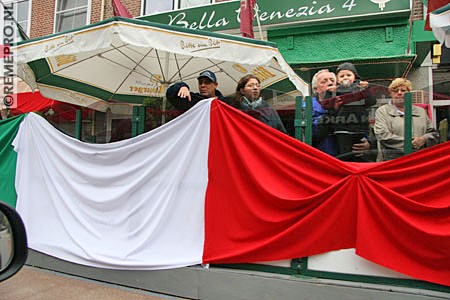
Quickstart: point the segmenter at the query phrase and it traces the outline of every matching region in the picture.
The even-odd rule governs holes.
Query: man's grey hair
[[[313,92],[316,89],[318,82],[317,83],[318,79],[317,80],[318,75],[324,72],[330,72],[328,69],[322,69],[320,70],[316,73],[314,75],[312,79],[311,85]],[[335,78],[336,80],[336,78],[335,74],[331,72],[333,74]]]

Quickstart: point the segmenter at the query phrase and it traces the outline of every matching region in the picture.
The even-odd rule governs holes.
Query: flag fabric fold
[[[37,115],[29,114],[22,123],[13,144],[18,153],[16,178],[17,208],[24,218],[31,248],[72,262],[100,267],[123,269],[159,269],[206,263],[244,263],[296,258],[342,249],[355,248],[358,255],[375,263],[415,278],[449,286],[450,282],[450,176],[450,142],[391,161],[380,163],[354,163],[342,162],[288,136],[217,100],[204,100],[181,116],[155,130],[128,140],[102,145],[87,144],[68,137],[53,128]],[[52,228],[53,235],[48,235],[48,228]]]
[[[16,163],[17,155],[12,146],[12,142],[16,136],[21,123],[25,117],[25,115],[22,115],[0,121],[0,191],[0,200],[15,208],[16,202],[15,178],[16,170]]]
[[[430,13],[444,6],[450,2],[447,0],[428,0],[427,11],[425,22],[424,30],[431,31],[432,31],[432,29],[430,25]]]
[[[243,37],[252,38],[254,38],[253,26],[254,16],[254,9],[256,2],[256,0],[240,0],[240,31]]]
[[[117,16],[129,18],[133,18],[132,14],[128,11],[128,9],[124,6],[120,0],[112,0],[113,12],[114,16]]]
[[[238,117],[239,112],[218,104],[211,121],[209,170],[210,174],[205,206],[205,242],[203,261],[209,263],[233,263],[267,261],[298,257],[304,257],[339,249],[355,248],[358,255],[380,265],[413,277],[446,285],[450,284],[450,197],[448,192],[450,165],[450,142],[388,162],[380,163],[348,163],[340,161],[294,139],[286,137],[274,130],[269,131],[246,116]]]
[[[209,105],[199,106],[167,125],[135,138],[109,144],[88,144],[64,135],[36,114],[30,113],[21,125],[13,145],[18,153],[16,177],[17,208],[24,220],[31,248],[71,262],[105,268],[126,269],[162,269],[179,267],[201,263],[203,240],[204,198],[207,181],[207,156],[209,136]]]
[[[441,45],[445,45],[448,49],[450,46],[450,3],[449,3],[433,11],[428,15],[429,19],[430,26],[432,29],[434,35]]]

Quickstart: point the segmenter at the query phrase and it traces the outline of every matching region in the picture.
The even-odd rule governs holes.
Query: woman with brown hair
[[[261,87],[259,78],[251,73],[241,78],[237,84],[235,96],[232,100],[232,106],[233,106],[251,115],[262,122],[285,133],[287,132],[276,110],[261,98]]]

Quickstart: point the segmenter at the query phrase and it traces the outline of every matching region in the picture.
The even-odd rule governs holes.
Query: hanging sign
[[[291,1],[258,0],[254,9],[255,19],[258,18],[262,26],[278,25],[324,21],[340,22],[349,19],[361,19],[391,17],[395,14],[396,18],[400,14],[409,15],[410,11],[410,0],[316,0],[312,1],[308,0]],[[229,1],[215,4],[187,9],[170,11],[170,12],[145,16],[138,18],[150,21],[187,28],[214,31],[232,30],[240,28],[240,1]],[[253,24],[256,26],[256,19]]]

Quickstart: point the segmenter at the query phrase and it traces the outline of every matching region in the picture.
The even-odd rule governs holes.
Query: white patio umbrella
[[[21,42],[17,46],[18,74],[33,88],[38,88],[44,96],[55,99],[104,111],[110,108],[113,113],[125,113],[121,110],[129,109],[129,105],[123,107],[124,102],[142,104],[147,97],[163,97],[168,86],[177,81],[186,81],[193,89],[197,89],[197,77],[200,72],[207,69],[215,72],[218,78],[219,89],[225,96],[234,93],[237,82],[243,75],[250,73],[257,75],[265,88],[284,80],[290,80],[293,89],[304,95],[308,95],[309,87],[288,65],[275,45],[271,43],[241,38],[229,35],[190,30],[139,20],[116,17],[101,22],[70,31]]]

